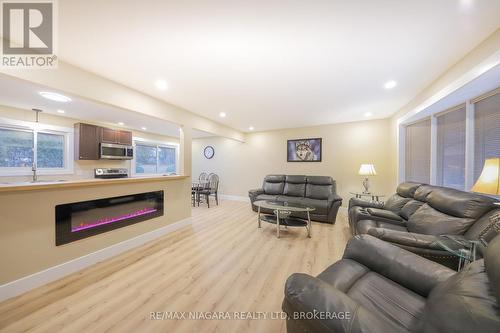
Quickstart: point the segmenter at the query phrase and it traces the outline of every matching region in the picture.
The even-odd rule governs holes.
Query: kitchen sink
[[[4,182],[0,182],[0,184],[5,185],[26,185],[40,183],[49,183],[64,182],[68,180],[37,180],[35,181],[22,181]]]

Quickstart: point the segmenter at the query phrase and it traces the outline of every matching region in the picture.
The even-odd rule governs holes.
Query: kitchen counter
[[[169,175],[161,176],[155,175],[153,176],[137,176],[126,178],[102,179],[93,178],[91,179],[66,180],[50,181],[44,182],[43,180],[35,183],[29,182],[16,182],[2,183],[0,180],[0,192],[32,191],[40,190],[64,188],[79,187],[86,187],[116,184],[126,184],[144,182],[166,181],[184,179],[189,176],[175,175]]]

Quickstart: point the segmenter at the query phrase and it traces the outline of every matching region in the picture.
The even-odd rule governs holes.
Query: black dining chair
[[[199,204],[199,197],[203,195],[205,198],[209,209],[210,207],[210,196],[214,196],[216,201],[217,206],[218,204],[218,195],[219,177],[215,174],[210,174],[210,176],[208,180],[207,186],[199,191],[198,194],[198,206]]]
[[[192,185],[192,202],[193,208],[195,205],[197,201],[199,206],[200,199],[199,192],[207,186],[208,178],[208,174],[205,172],[201,172],[198,178],[198,183],[194,182]]]

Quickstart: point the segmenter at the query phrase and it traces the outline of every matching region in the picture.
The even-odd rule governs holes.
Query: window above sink
[[[4,118],[0,118],[0,176],[18,176],[31,175],[32,171],[33,161],[36,160],[38,173],[39,175],[62,174],[69,174],[73,173],[73,129],[69,128],[15,120]]]

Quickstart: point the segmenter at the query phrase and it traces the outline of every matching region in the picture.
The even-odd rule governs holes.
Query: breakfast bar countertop
[[[116,184],[125,184],[141,182],[145,182],[164,181],[184,179],[188,177],[183,175],[153,175],[149,176],[136,176],[125,178],[119,178],[101,179],[93,178],[85,179],[55,180],[48,180],[46,181],[40,180],[36,182],[8,182],[2,183],[0,180],[0,193],[4,192],[29,191],[64,188],[79,187],[85,187],[105,185]]]

